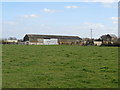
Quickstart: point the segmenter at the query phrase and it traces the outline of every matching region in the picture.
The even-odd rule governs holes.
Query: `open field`
[[[3,58],[3,88],[117,88],[118,86],[118,48],[116,47],[102,47],[82,46],[71,46],[67,45],[55,46],[38,46],[32,45],[34,46],[20,45],[3,45],[3,50],[2,54]]]

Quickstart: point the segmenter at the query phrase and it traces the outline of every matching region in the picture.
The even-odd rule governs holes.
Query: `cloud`
[[[119,0],[84,0],[84,2],[100,2],[101,3],[103,7],[108,8],[118,8],[118,4]]]
[[[46,8],[44,8],[43,11],[49,13],[53,13],[57,12],[57,10],[53,10]]]
[[[90,28],[102,28],[106,27],[102,24],[100,23],[96,23],[86,22],[82,24]]]
[[[118,33],[118,31],[117,26],[113,25],[115,26],[108,26],[104,24],[100,23],[88,22],[86,22],[82,23],[78,26],[69,26],[71,27],[67,29],[74,32],[70,32],[75,34],[76,34],[76,33],[82,37],[86,38],[84,37],[90,37],[91,34],[89,33],[91,32],[90,29],[93,29],[93,38],[98,38],[102,35],[106,34],[113,33],[117,35]]]
[[[46,24],[41,24],[40,27],[41,28],[45,30],[46,28],[47,30],[50,29],[50,26]]]
[[[106,8],[118,8],[118,4],[116,3],[102,3],[102,6]]]
[[[70,8],[79,8],[79,6],[66,6],[64,7],[69,9]]]
[[[81,2],[97,2],[101,3],[102,6],[106,8],[118,8],[118,4],[119,0],[81,0]],[[79,8],[79,6],[65,6],[65,8]]]
[[[10,25],[17,25],[18,23],[17,22],[9,21],[3,21],[3,24]]]
[[[120,0],[82,0],[80,1],[87,2],[100,2],[101,3],[103,7],[108,8],[118,8],[118,5],[117,5],[119,1]]]
[[[89,2],[95,2],[108,3],[112,3],[120,1],[118,0],[82,0],[80,1]]]
[[[110,20],[111,20],[113,24],[117,24],[118,22],[119,17],[111,17]]]
[[[40,16],[35,14],[31,14],[29,15],[24,15],[21,17],[26,18],[38,18]]]
[[[119,23],[116,21],[111,22],[114,24],[115,24]]]
[[[111,17],[111,20],[118,20],[118,17]]]

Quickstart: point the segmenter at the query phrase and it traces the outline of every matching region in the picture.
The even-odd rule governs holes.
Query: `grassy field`
[[[3,62],[3,88],[117,88],[118,86],[118,48],[116,47],[102,47],[82,46],[71,46],[67,45],[55,46],[38,46],[32,45],[34,46],[20,45],[3,45],[3,49],[2,54]]]

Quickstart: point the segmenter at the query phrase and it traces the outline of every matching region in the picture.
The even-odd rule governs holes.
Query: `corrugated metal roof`
[[[52,38],[65,39],[82,39],[80,37],[76,36],[68,36],[56,35],[44,35],[32,34],[26,34],[30,39],[30,37],[33,38]]]

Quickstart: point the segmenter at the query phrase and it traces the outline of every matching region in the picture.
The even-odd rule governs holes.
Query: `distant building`
[[[21,39],[18,40],[18,45],[25,45],[25,42]]]
[[[114,47],[115,46],[119,46],[120,48],[120,38],[119,38],[113,42]]]
[[[19,41],[17,40],[7,40],[8,43],[17,43]]]
[[[108,35],[103,35],[101,36],[102,42],[102,44],[106,44],[104,45],[109,44],[113,44],[116,40],[117,42],[117,36],[113,34],[106,34]]]
[[[81,44],[79,45],[85,46],[94,45],[93,39],[88,38],[84,38],[81,40]]]
[[[18,42],[18,40],[2,40],[2,44],[17,44]]]
[[[101,39],[98,39],[94,40],[94,45],[97,46],[101,46],[102,44],[102,40]]]
[[[25,44],[30,45],[60,45],[64,44],[69,45],[76,45],[80,44],[80,42],[81,38],[77,36],[67,36],[53,35],[42,35],[30,34],[26,34],[23,39],[23,42],[24,40]]]

